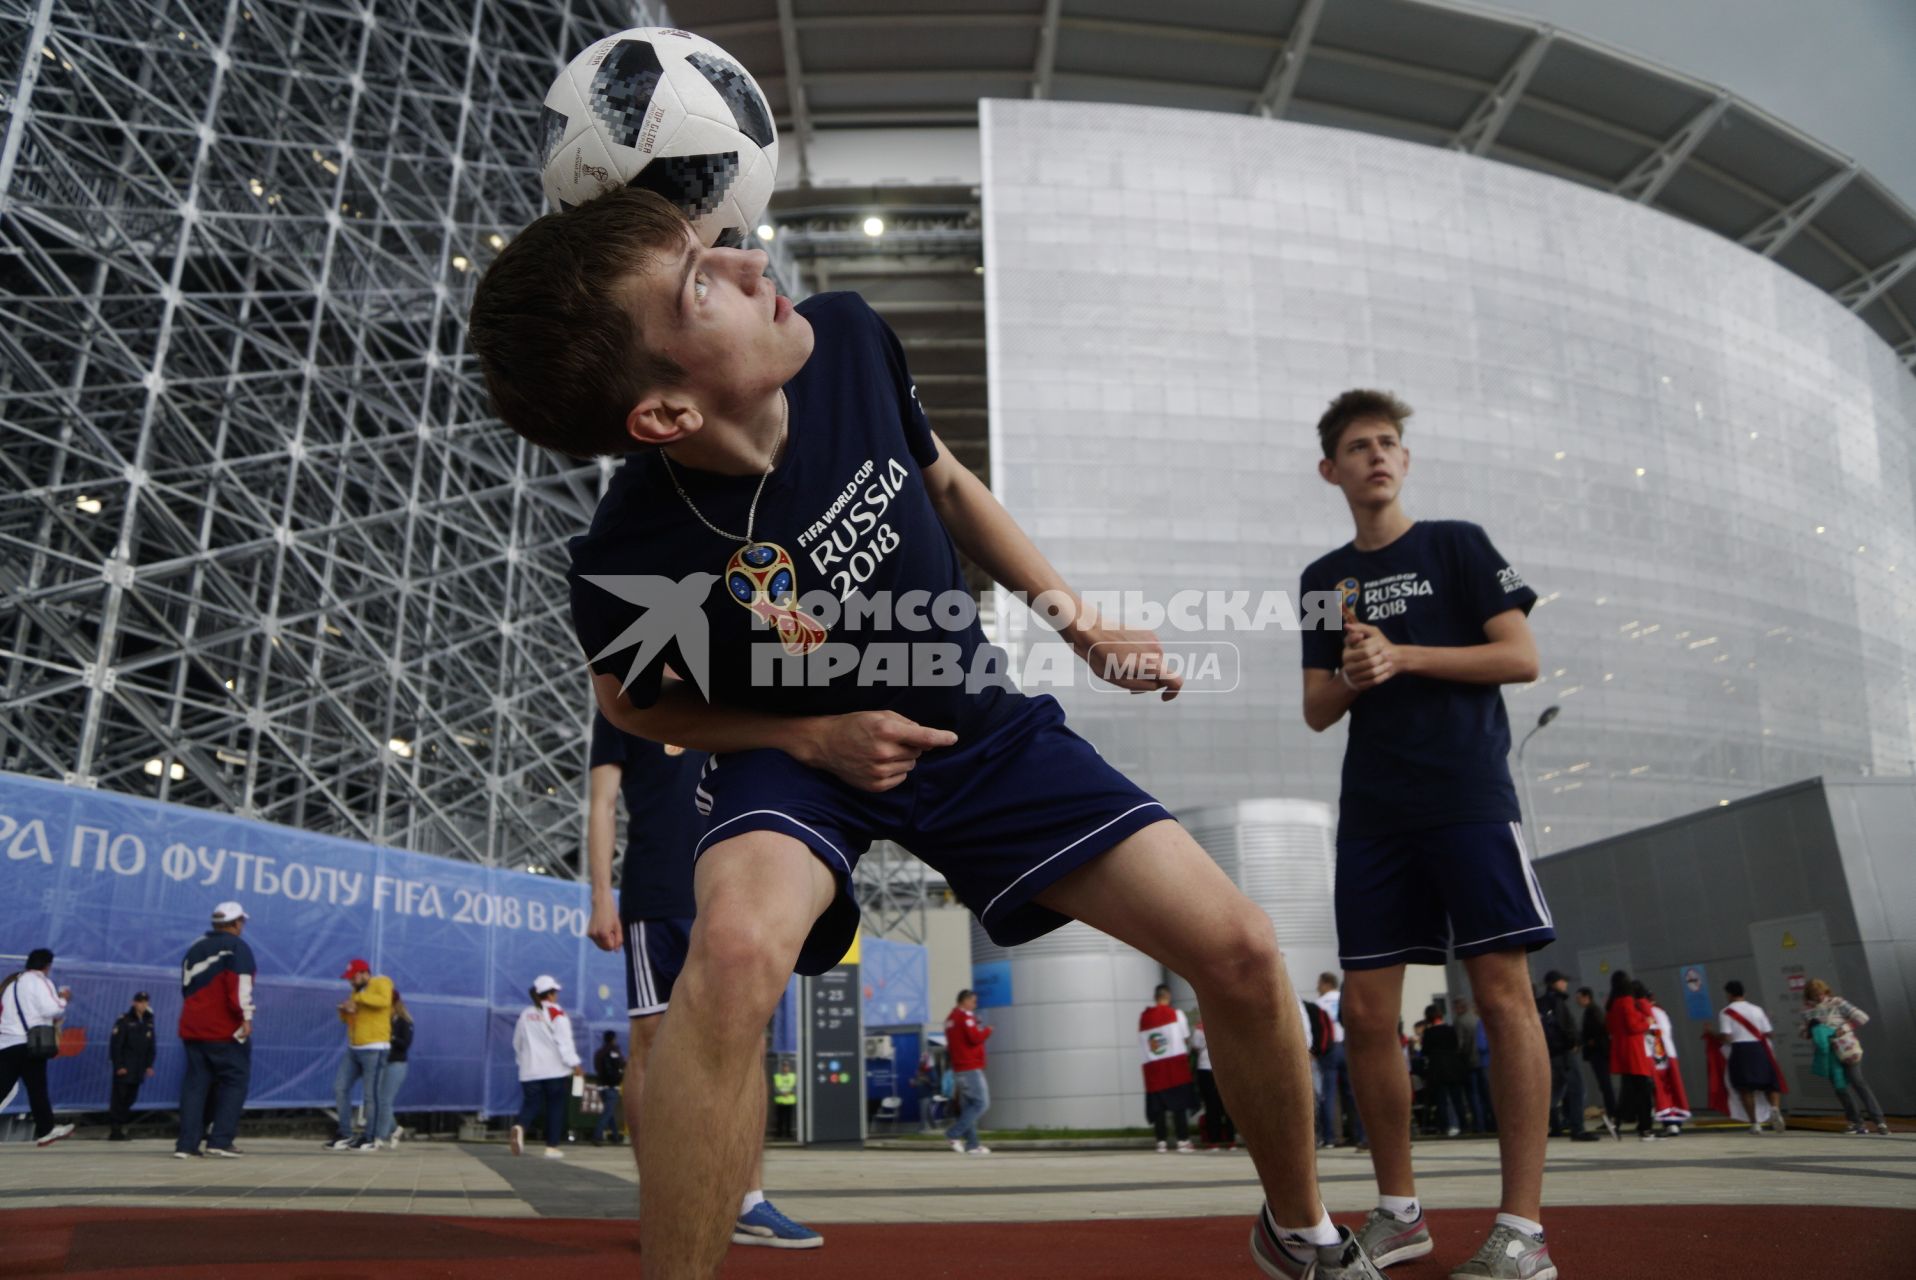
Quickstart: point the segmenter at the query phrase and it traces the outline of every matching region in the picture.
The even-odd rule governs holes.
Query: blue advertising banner
[[[623,958],[584,941],[590,894],[585,884],[408,852],[157,802],[0,772],[0,974],[14,970],[28,950],[43,945],[55,951],[54,980],[73,989],[64,1034],[69,1053],[50,1064],[50,1088],[57,1109],[104,1110],[109,1103],[109,1032],[136,990],[150,991],[160,1047],[156,1072],[139,1097],[142,1108],[176,1106],[183,1060],[177,1037],[181,959],[221,901],[238,900],[250,915],[244,936],[259,964],[250,1108],[328,1106],[345,1035],[334,1007],[347,991],[339,976],[355,956],[392,979],[416,1019],[416,1039],[399,1109],[514,1113],[520,1098],[510,1036],[534,976],[557,977],[587,1070],[603,1029],[626,1033]]]
[[[1011,965],[1008,960],[973,964],[973,986],[978,996],[978,1004],[980,1008],[1004,1007],[1014,1003]]]
[[[1702,1022],[1712,1022],[1715,1018],[1704,964],[1681,966],[1678,970],[1686,1014],[1690,1020]]]

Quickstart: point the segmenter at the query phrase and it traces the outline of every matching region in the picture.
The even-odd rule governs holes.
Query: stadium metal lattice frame
[[[398,846],[568,875],[578,860],[589,692],[566,615],[563,544],[589,517],[605,473],[531,449],[490,419],[462,340],[472,285],[507,236],[540,213],[535,109],[554,73],[592,38],[646,20],[657,7],[612,0],[314,0],[0,0],[0,72],[6,91],[0,204],[0,767]]]

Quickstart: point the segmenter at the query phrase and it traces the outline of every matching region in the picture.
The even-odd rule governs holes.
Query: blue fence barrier
[[[860,968],[863,1022],[867,1029],[897,1027],[917,1028],[930,1021],[929,992],[929,951],[924,945],[868,937],[863,941]]]
[[[557,977],[588,1070],[602,1030],[616,1030],[622,1043],[627,1025],[621,953],[603,953],[582,938],[590,911],[587,885],[308,833],[245,819],[0,772],[0,973],[11,972],[32,947],[55,950],[54,980],[73,989],[66,1035],[85,1047],[50,1064],[50,1088],[59,1110],[104,1110],[109,1102],[109,1032],[137,989],[151,992],[159,1044],[157,1072],[140,1096],[141,1108],[175,1106],[183,1063],[177,1036],[180,961],[221,900],[239,900],[250,914],[245,936],[259,962],[251,1108],[330,1106],[333,1074],[345,1040],[334,1006],[347,991],[338,976],[356,955],[393,980],[415,1017],[417,1033],[399,1109],[516,1112],[519,1094],[510,1036],[535,975]]]

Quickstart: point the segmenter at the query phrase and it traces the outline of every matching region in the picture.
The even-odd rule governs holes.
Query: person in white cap
[[[541,974],[529,988],[533,1004],[522,1012],[514,1032],[513,1043],[523,1098],[520,1114],[509,1132],[512,1154],[523,1154],[525,1134],[543,1110],[547,1159],[563,1159],[560,1144],[564,1141],[567,1104],[570,1094],[570,1076],[583,1076],[583,1066],[574,1041],[572,1024],[555,998],[562,985],[550,975]]]
[[[212,927],[188,950],[182,965],[182,1007],[177,1030],[187,1056],[180,1107],[180,1130],[174,1155],[181,1159],[200,1157],[208,1094],[215,1094],[211,1136],[204,1138],[206,1154],[230,1159],[242,1155],[233,1145],[250,1079],[250,1041],[253,1027],[256,962],[248,944],[241,937],[248,916],[239,902],[219,903],[212,915]]]

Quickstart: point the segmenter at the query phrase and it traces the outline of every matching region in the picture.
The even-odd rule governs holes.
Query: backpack
[[[1570,1052],[1575,1046],[1570,1043],[1556,1015],[1551,994],[1547,993],[1537,999],[1537,1008],[1542,1022],[1545,1041],[1549,1053],[1554,1056]]]
[[[1304,1007],[1307,1013],[1307,1034],[1309,1045],[1309,1052],[1312,1057],[1322,1057],[1330,1051],[1335,1041],[1334,1027],[1328,1012],[1314,1002],[1306,1002]]]

